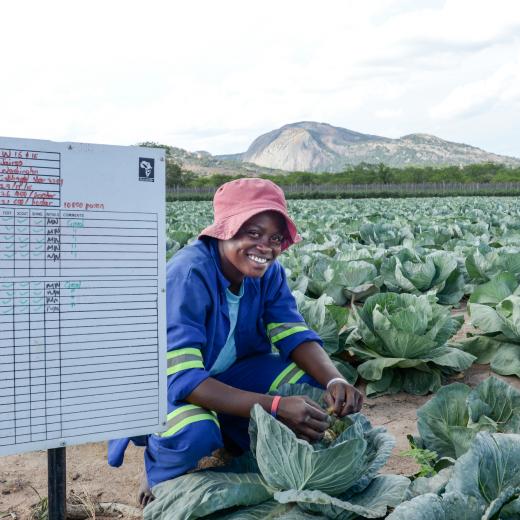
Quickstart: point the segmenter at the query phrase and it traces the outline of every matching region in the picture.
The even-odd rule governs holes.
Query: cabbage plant
[[[414,235],[409,226],[401,224],[382,221],[375,223],[366,223],[361,225],[359,229],[359,235],[362,243],[380,245],[387,247],[396,246],[402,244],[405,239],[413,239]]]
[[[258,520],[267,518],[293,520],[340,518],[344,520],[385,517],[389,508],[394,508],[403,500],[410,481],[405,477],[397,475],[378,475],[379,470],[385,465],[394,445],[394,439],[382,428],[372,428],[368,420],[359,413],[338,420],[343,426],[341,433],[329,443],[323,442],[312,444],[297,438],[291,430],[256,404],[252,410],[250,424],[251,452],[235,460],[229,465],[219,469],[188,474],[157,485],[152,489],[157,499],[144,509],[144,520],[184,520],[195,518]],[[284,385],[275,392],[281,395],[307,395],[322,405],[324,391],[305,385]]]
[[[467,272],[471,282],[477,284],[483,283],[487,282],[497,275],[505,272],[509,272],[515,275],[516,279],[520,281],[520,249],[517,247],[511,247],[493,248],[486,245],[482,245],[473,252],[467,255],[465,262]]]
[[[382,263],[381,272],[385,286],[392,292],[407,292],[413,294],[429,293],[437,295],[440,304],[457,304],[464,294],[464,275],[459,269],[456,257],[448,252],[438,251],[422,255],[419,251],[404,248],[396,254],[388,258]]]
[[[468,310],[472,324],[482,332],[462,341],[461,345],[464,350],[477,356],[477,362],[485,364],[489,363],[492,370],[502,375],[515,375],[520,377],[520,286],[514,274],[505,272],[498,275],[488,282],[476,287],[469,300]]]
[[[435,296],[387,293],[370,296],[361,309],[352,308],[348,323],[349,328],[346,343],[348,351],[363,361],[357,368],[359,375],[368,382],[367,395],[393,393],[403,390],[409,393],[421,395],[436,391],[441,385],[441,375],[467,369],[472,363],[475,357],[457,348],[448,346],[447,342],[459,329],[464,321],[462,316],[455,317],[450,315],[449,309],[436,303]]]
[[[473,389],[463,383],[455,383],[441,388],[433,398],[417,410],[417,423],[420,439],[416,439],[416,444],[420,447],[436,452],[439,457],[458,458],[468,450],[474,438],[479,431],[483,431],[503,433],[520,433],[520,391],[505,382],[494,377],[489,377]]]
[[[388,520],[476,520],[487,519],[512,520],[520,518],[520,434],[492,434],[482,431],[476,437],[469,450],[457,460],[444,492],[440,496],[434,493],[426,493],[401,504],[388,516]]]
[[[297,438],[291,430],[262,409],[258,404],[254,406],[250,426],[251,450],[267,483],[278,490],[274,495],[276,501],[284,504],[295,503],[300,509],[324,518],[340,518],[348,520],[360,517],[377,518],[386,516],[388,507],[394,507],[401,502],[410,483],[406,477],[395,475],[377,475],[388,459],[396,441],[382,428],[373,428],[368,420],[361,414],[356,414],[340,419],[344,426],[343,431],[330,443],[321,442],[312,444]],[[325,406],[323,399],[324,392],[308,385],[285,385],[276,392],[281,395],[297,395],[306,394],[316,402]]]
[[[362,301],[370,295],[379,292],[383,280],[379,275],[377,268],[373,263],[363,259],[348,259],[349,257],[366,256],[361,250],[347,253],[339,253],[334,258],[319,252],[312,255],[293,253],[282,259],[283,264],[287,274],[289,286],[293,291],[298,290],[313,297],[318,297],[325,295],[331,297],[336,305],[342,306],[353,301]]]

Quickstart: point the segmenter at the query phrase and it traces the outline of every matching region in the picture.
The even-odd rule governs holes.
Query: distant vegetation
[[[329,186],[376,185],[396,185],[411,184],[416,185],[449,183],[476,184],[520,183],[520,167],[512,167],[494,163],[475,164],[463,166],[425,167],[412,166],[404,168],[390,167],[382,163],[378,164],[361,163],[355,166],[351,166],[341,172],[335,173],[327,173],[293,172],[274,174],[261,174],[257,176],[269,179],[282,186]],[[226,182],[244,176],[240,174],[234,175],[215,174],[203,176],[196,174],[183,166],[181,157],[171,151],[175,148],[151,142],[144,142],[142,146],[165,148],[167,155],[166,178],[167,188],[209,188],[216,187]]]
[[[341,185],[364,184],[414,184],[452,182],[461,183],[491,183],[520,182],[520,168],[513,168],[498,164],[492,163],[469,165],[461,167],[455,166],[450,166],[438,168],[426,167],[417,167],[397,168],[389,167],[381,163],[377,165],[361,164],[349,168],[342,172],[336,173],[323,173],[293,172],[276,175],[261,175],[261,177],[269,179],[282,186],[299,185],[324,185],[328,184]],[[216,175],[204,177],[196,176],[190,172],[182,170],[181,166],[175,163],[168,163],[168,169],[176,172],[167,178],[173,182],[168,182],[168,186],[200,187],[205,186],[216,186],[238,177],[227,175]]]

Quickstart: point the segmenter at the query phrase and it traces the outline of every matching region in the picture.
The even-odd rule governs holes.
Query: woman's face
[[[223,272],[227,279],[234,285],[239,285],[245,276],[254,277],[261,277],[281,252],[282,243],[284,239],[286,226],[284,218],[279,214],[273,211],[268,211],[254,216],[244,223],[236,235],[231,239],[219,242],[219,250]]]

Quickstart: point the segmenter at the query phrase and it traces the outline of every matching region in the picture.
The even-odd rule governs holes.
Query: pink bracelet
[[[274,397],[274,398],[271,405],[271,410],[270,412],[272,416],[276,418],[277,416],[278,407],[281,400],[281,396],[278,395]]]

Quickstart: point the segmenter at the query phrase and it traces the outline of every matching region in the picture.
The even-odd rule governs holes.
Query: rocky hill
[[[286,125],[256,138],[245,153],[232,156],[223,156],[219,159],[256,164],[262,167],[290,171],[341,171],[345,166],[358,164],[362,162],[375,164],[382,163],[394,167],[463,165],[488,162],[501,163],[512,166],[520,166],[520,159],[489,153],[469,145],[447,141],[428,134],[411,134],[395,139],[360,133],[323,123],[309,122],[300,122]]]

